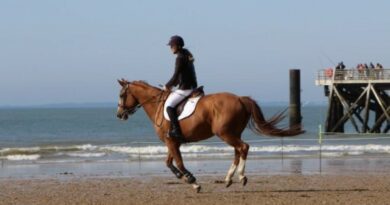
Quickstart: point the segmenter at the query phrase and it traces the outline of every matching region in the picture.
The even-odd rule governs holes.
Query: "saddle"
[[[199,100],[199,99],[205,95],[204,92],[204,86],[200,86],[192,91],[192,93],[181,101],[176,107],[176,111],[178,118],[178,120],[180,120],[190,116],[193,112],[194,111]],[[165,119],[169,120],[169,116],[168,115],[166,112],[166,107],[164,104],[164,115]]]
[[[204,86],[201,86],[193,90],[193,92],[179,103],[176,107],[176,110],[177,116],[180,116],[180,113],[181,115],[187,102],[190,98],[194,98],[200,96],[204,96],[204,89],[203,91]]]

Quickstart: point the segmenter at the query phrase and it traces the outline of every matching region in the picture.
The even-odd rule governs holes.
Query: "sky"
[[[194,1],[172,0],[157,1],[125,0],[106,1],[100,0],[0,0],[0,106],[14,105],[18,106],[63,103],[114,102],[118,101],[119,87],[115,79],[122,78],[130,80],[145,80],[153,85],[165,84],[173,73],[175,57],[166,45],[171,35],[180,35],[184,38],[187,48],[194,54],[198,84],[204,85],[206,93],[225,92],[251,96],[260,102],[289,101],[289,69],[295,68],[301,69],[302,101],[325,101],[322,87],[316,87],[314,81],[318,70],[332,66],[341,60],[350,68],[359,63],[380,62],[386,68],[390,68],[390,1],[340,0],[315,1],[317,0],[275,1],[249,0],[242,1],[232,0],[200,0]]]

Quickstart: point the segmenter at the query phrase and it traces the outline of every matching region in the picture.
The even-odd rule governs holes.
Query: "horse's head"
[[[139,103],[135,97],[133,95],[130,88],[131,83],[123,79],[122,80],[118,80],[118,82],[121,86],[121,90],[120,90],[118,107],[117,112],[117,117],[122,120],[127,120],[129,116],[130,115],[131,115],[137,110]]]

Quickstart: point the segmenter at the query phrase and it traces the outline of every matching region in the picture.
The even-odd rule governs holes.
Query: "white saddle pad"
[[[189,98],[185,105],[182,113],[178,116],[178,120],[181,120],[190,116],[194,111],[198,102],[202,96],[196,96],[198,97]],[[164,118],[169,121],[170,121],[166,108],[168,107],[166,106],[168,105],[164,104]]]

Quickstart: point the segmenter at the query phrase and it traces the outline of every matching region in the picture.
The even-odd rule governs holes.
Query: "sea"
[[[6,108],[0,109],[0,159],[3,164],[40,164],[83,163],[96,162],[100,163],[113,162],[126,162],[141,161],[145,162],[164,161],[168,150],[156,135],[151,122],[142,109],[125,121],[118,120],[116,116],[116,107],[112,107],[80,108]],[[250,145],[250,151],[249,158],[266,159],[273,159],[282,157],[286,159],[305,158],[317,157],[319,153],[326,158],[370,156],[390,156],[390,135],[346,134],[341,135],[321,133],[326,114],[326,105],[309,105],[302,107],[303,128],[306,132],[299,136],[288,138],[269,137],[256,135],[247,128],[241,138]],[[232,148],[216,136],[204,141],[182,145],[181,150],[184,160],[219,160],[232,159],[234,153]],[[285,109],[288,105],[268,105],[261,108],[268,119],[280,111]],[[353,133],[352,125],[346,125],[346,131]],[[281,122],[281,127],[288,127],[287,119]]]

